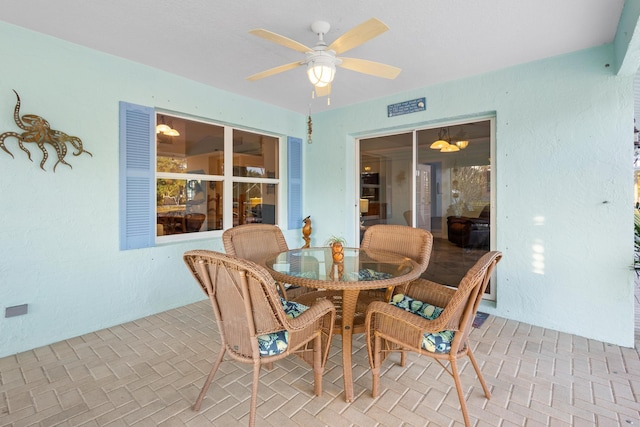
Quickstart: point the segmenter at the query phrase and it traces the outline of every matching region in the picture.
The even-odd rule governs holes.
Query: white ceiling
[[[301,113],[324,111],[418,88],[612,42],[625,0],[404,0],[400,1],[380,0],[241,0],[237,1],[181,0],[2,0],[1,20],[160,69],[219,88]],[[249,34],[250,29],[264,28],[312,47],[318,39],[310,30],[311,22],[318,20],[326,20],[333,26],[324,39],[329,43],[348,30],[372,17],[380,19],[390,27],[389,31],[348,52],[345,56],[366,59],[399,67],[403,70],[395,80],[386,80],[338,68],[332,89],[331,106],[326,106],[326,98],[311,99],[312,88],[302,67],[255,82],[245,81],[246,76],[280,65],[303,59],[303,54]]]

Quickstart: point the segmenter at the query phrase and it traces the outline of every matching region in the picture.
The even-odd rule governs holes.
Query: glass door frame
[[[354,147],[355,152],[354,179],[354,193],[359,198],[354,202],[355,212],[354,218],[358,218],[354,231],[362,235],[360,205],[359,201],[361,188],[361,142],[366,139],[412,133],[412,141],[411,168],[413,172],[410,176],[410,193],[415,196],[410,198],[411,220],[412,227],[416,225],[416,207],[417,201],[415,195],[416,187],[418,131],[436,129],[483,121],[489,121],[489,164],[490,170],[489,179],[490,201],[490,243],[489,250],[493,250],[497,247],[496,232],[497,227],[496,220],[498,206],[496,192],[496,130],[496,115],[483,115],[461,119],[441,122],[418,127],[414,126],[406,129],[395,129],[391,132],[374,132],[356,137]],[[496,301],[496,271],[494,270],[491,289],[485,294],[484,299],[492,301]],[[361,236],[355,235],[354,241],[359,242]]]

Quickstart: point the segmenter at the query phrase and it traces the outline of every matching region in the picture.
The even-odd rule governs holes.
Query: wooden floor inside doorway
[[[486,249],[470,248],[468,249],[459,247],[446,239],[434,237],[434,242],[433,249],[429,265],[426,271],[421,277],[425,279],[451,286],[456,287],[469,269],[476,263],[478,259],[488,252]]]

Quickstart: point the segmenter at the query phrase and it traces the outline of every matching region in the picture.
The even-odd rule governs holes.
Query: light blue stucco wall
[[[633,346],[632,227],[632,77],[615,77],[605,63],[614,63],[612,46],[603,47],[419,90],[360,105],[314,115],[313,144],[304,144],[305,214],[313,216],[314,244],[321,244],[330,233],[355,237],[355,136],[440,123],[449,119],[496,113],[496,247],[506,255],[498,269],[497,304],[483,309],[497,315],[626,346]],[[18,131],[13,121],[14,88],[22,95],[22,114],[39,114],[55,128],[80,137],[93,156],[67,157],[74,169],[61,165],[52,173],[52,159],[45,165],[47,173],[39,169],[40,151],[31,147],[34,163],[28,161],[13,139],[5,141],[15,159],[0,150],[2,211],[0,234],[0,308],[29,303],[29,315],[6,319],[0,316],[0,357],[93,331],[199,300],[203,297],[181,262],[185,250],[200,248],[223,250],[220,238],[128,251],[118,251],[118,101],[123,100],[300,138],[306,135],[305,117],[107,55],[0,23],[0,56],[5,64],[0,75],[0,132]],[[388,119],[386,104],[427,96],[427,111]],[[301,244],[299,230],[284,231],[291,247]]]
[[[16,90],[22,99],[21,114],[37,114],[48,120],[53,128],[79,137],[94,157],[66,155],[73,169],[60,165],[52,172],[56,156],[51,147],[45,173],[38,167],[43,154],[32,144],[27,145],[34,161],[30,163],[13,138],[6,139],[5,144],[15,158],[0,150],[0,204],[0,357],[79,335],[193,302],[204,297],[184,265],[181,256],[187,250],[201,248],[223,251],[220,238],[166,245],[150,249],[119,251],[119,231],[119,175],[118,104],[120,100],[169,110],[282,135],[305,136],[305,116],[238,96],[111,56],[5,24],[0,22],[0,57],[4,66],[0,74],[0,133],[20,130],[12,119],[16,99],[12,89]],[[4,318],[5,307],[29,303],[29,314],[20,317]],[[288,241],[301,246],[300,230],[285,231]]]
[[[355,185],[355,136],[434,125],[452,120],[490,113],[496,116],[495,177],[495,248],[505,254],[498,271],[496,304],[484,304],[483,310],[501,316],[549,328],[626,346],[633,346],[634,332],[633,303],[633,173],[632,156],[633,104],[632,77],[617,77],[613,75],[614,55],[612,44],[601,47],[410,92],[372,102],[319,114],[315,117],[313,143],[307,149],[307,189],[315,197],[307,199],[306,210],[313,216],[319,242],[324,234],[341,234],[356,239],[354,216],[357,196]],[[387,118],[386,105],[426,96],[428,108],[423,112]]]

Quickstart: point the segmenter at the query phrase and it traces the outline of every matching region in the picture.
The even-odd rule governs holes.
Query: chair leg
[[[280,294],[280,295],[283,299],[288,300],[288,298],[285,285],[281,282],[276,282],[276,285]]]
[[[313,341],[313,360],[314,382],[314,392],[316,396],[322,396],[322,379],[323,375],[322,356],[322,338],[321,333],[318,333]]]
[[[475,370],[484,392],[487,399],[491,399],[491,394],[487,385],[484,379],[478,364],[470,348],[468,347],[467,353]]]
[[[258,360],[257,362],[254,362],[253,376],[252,393],[251,401],[250,406],[250,412],[249,427],[255,427],[255,422],[257,403],[260,368],[261,366]]]
[[[381,338],[376,334],[374,335],[373,354],[373,365],[371,369],[372,377],[372,397],[377,397],[379,392],[380,373],[381,357]]]
[[[203,386],[195,404],[194,403],[193,409],[199,412],[202,401],[208,390],[216,372],[222,361],[226,350],[224,346],[221,349],[217,359],[214,364]]]
[[[451,373],[454,379],[455,384],[459,400],[460,401],[461,411],[463,415],[464,421],[466,427],[470,427],[471,425],[467,410],[465,397],[463,391],[455,357],[450,360]]]

